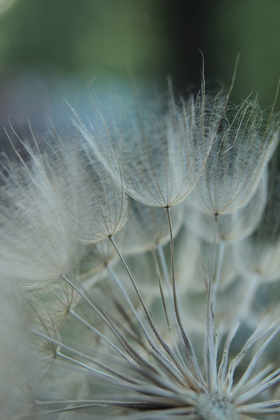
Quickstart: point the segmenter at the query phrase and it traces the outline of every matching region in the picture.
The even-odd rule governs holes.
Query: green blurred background
[[[206,79],[212,82],[230,84],[237,53],[241,55],[233,98],[237,102],[252,92],[258,92],[262,106],[272,104],[280,74],[280,0],[85,0],[0,0],[0,123],[10,118],[19,127],[29,118],[39,125],[44,123],[44,115],[59,115],[55,104],[65,97],[73,104],[82,104],[90,83],[97,85],[107,81],[113,84],[128,83],[130,68],[136,81],[150,80],[164,84],[168,74],[172,76],[175,88],[181,94],[197,88],[200,82],[202,60],[200,50],[204,53]]]

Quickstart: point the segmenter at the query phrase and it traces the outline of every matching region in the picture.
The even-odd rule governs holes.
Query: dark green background
[[[206,79],[212,82],[222,82],[229,86],[237,53],[242,53],[233,96],[235,102],[253,92],[258,92],[262,106],[272,104],[280,72],[280,0],[86,0],[0,0],[0,105],[1,121],[10,116],[19,121],[19,125],[30,115],[38,119],[40,112],[52,112],[49,97],[67,95],[71,85],[70,101],[74,101],[93,79],[97,85],[103,78],[117,83],[127,81],[130,68],[136,80],[152,80],[162,84],[168,74],[172,76],[176,90],[183,94],[199,85],[202,60],[200,50],[204,53]],[[61,88],[66,79],[69,84]]]

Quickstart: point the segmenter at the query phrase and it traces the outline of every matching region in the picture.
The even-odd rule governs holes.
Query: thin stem
[[[140,354],[137,353],[133,347],[128,341],[123,334],[121,334],[116,326],[113,322],[108,315],[104,315],[104,311],[100,308],[98,304],[93,301],[93,299],[86,295],[85,291],[81,290],[74,284],[64,275],[60,277],[75,289],[85,300],[107,325],[114,335],[122,345],[128,354],[144,369],[150,369],[153,371],[157,371],[156,367],[152,365],[148,361],[143,359]]]
[[[227,372],[228,364],[228,358],[230,346],[232,342],[239,327],[240,323],[238,321],[231,329],[227,337],[226,342],[224,346],[224,348],[222,360],[219,367],[218,376],[218,386],[220,393],[222,390],[222,385],[224,384],[225,378]]]
[[[169,295],[170,301],[171,302],[173,301],[172,294],[172,289],[170,281],[170,277],[169,277],[167,265],[165,256],[162,245],[163,244],[159,244],[157,248],[159,254],[162,267],[164,275],[165,280],[167,287]]]
[[[154,332],[154,324],[145,305],[139,290],[133,277],[131,272],[124,259],[113,237],[111,236],[108,238],[114,247],[121,260],[121,261],[125,268],[132,283],[137,295],[144,310],[148,320]],[[159,352],[159,351],[147,331],[146,333],[144,328],[144,332],[147,339],[152,348],[156,351]]]
[[[110,374],[95,369],[83,363],[69,357],[63,354],[58,350],[56,352],[56,356],[58,356],[73,363],[77,364],[82,367],[96,374],[114,381],[120,380],[125,383],[126,382],[133,384],[138,384],[142,383],[139,380],[126,376],[121,373],[98,361],[89,356],[62,343],[47,336],[36,331],[30,330],[37,336],[43,338],[52,343],[56,345],[60,348],[70,352],[108,371]]]
[[[253,398],[267,389],[273,386],[279,382],[280,380],[280,374],[273,379],[272,380],[267,382],[263,382],[259,385],[257,386],[253,389],[247,392],[236,398],[236,403],[239,404],[243,403],[249,400],[252,400]]]
[[[138,337],[132,336],[132,339],[136,340],[146,351],[151,353],[152,355],[168,372],[170,374],[181,384],[185,387],[185,382],[181,380],[187,379],[187,383],[190,385],[195,386],[196,382],[196,379],[192,377],[192,375],[187,369],[181,356],[179,358],[182,364],[181,365],[179,361],[169,348],[163,346],[175,364],[173,366],[170,361],[163,357],[163,355],[157,352],[151,350],[147,348],[146,343],[144,343],[140,340],[137,340]],[[130,323],[129,317],[124,308],[119,308],[119,303],[117,306],[121,311],[122,314],[128,323]],[[127,334],[131,334],[131,331],[127,331],[126,330]],[[201,387],[197,387],[198,391]],[[125,326],[121,325],[122,329]]]
[[[91,400],[58,400],[44,401],[36,400],[35,403],[36,405],[41,406],[45,406],[59,404],[73,404],[77,405],[84,404],[93,404],[93,401]]]
[[[112,279],[113,279],[121,291],[124,297],[133,313],[141,327],[143,331],[149,342],[152,341],[152,340],[148,332],[135,309],[133,304],[124,287],[121,281],[114,271],[110,265],[107,266],[107,267]]]
[[[176,323],[176,317],[173,305],[172,290],[169,276],[167,266],[166,260],[162,245],[160,243],[157,248],[159,254],[162,267],[166,284],[167,285],[169,301],[169,311],[172,312]],[[169,330],[177,355],[183,364],[184,364],[184,362],[181,354],[176,340],[173,333],[171,324],[170,326],[169,324]]]
[[[264,378],[267,379],[267,377],[268,373],[272,371],[274,366],[273,364],[270,364],[267,366],[258,373],[251,379],[249,380],[243,388],[242,391],[244,393],[252,389],[257,385],[261,383],[261,382]],[[280,369],[279,372],[277,372],[275,376],[280,373]]]
[[[162,346],[166,352],[175,364],[175,366],[179,369],[180,373],[186,374],[186,369],[182,370],[183,367],[175,355],[166,343],[161,336],[150,315],[145,305],[138,288],[134,279],[115,241],[113,237],[108,237],[115,248],[128,274],[136,292],[139,299],[143,308],[149,323],[155,335]],[[146,336],[151,346],[163,359],[174,367],[174,366],[157,348],[149,336]],[[189,374],[187,374],[188,378],[189,380]]]
[[[171,276],[173,291],[173,300],[176,319],[180,337],[186,353],[188,359],[191,365],[192,370],[195,377],[199,380],[201,384],[204,384],[204,379],[203,377],[191,343],[183,327],[178,306],[177,294],[176,290],[175,277],[175,270],[174,249],[174,245],[172,225],[170,213],[170,207],[165,207],[166,212],[168,221],[170,236],[170,243],[171,265]]]
[[[231,392],[233,381],[234,374],[237,367],[243,359],[249,348],[256,342],[261,339],[267,334],[275,328],[275,323],[269,325],[269,321],[267,318],[265,323],[259,324],[253,333],[248,339],[238,354],[231,362],[229,366],[226,378],[224,382],[224,386],[227,386],[227,390],[223,392],[225,392],[228,394]]]
[[[215,269],[215,261],[216,247],[218,227],[218,216],[215,214],[214,236],[211,259],[210,272],[207,290],[207,306],[206,329],[206,360],[207,382],[208,390],[212,392],[217,390],[217,355],[215,351],[215,326],[214,319],[213,296],[213,280]]]
[[[256,273],[251,282],[248,290],[243,301],[238,309],[237,314],[232,324],[232,326],[228,334],[226,342],[224,349],[224,353],[219,369],[219,373],[218,375],[221,389],[225,386],[226,381],[230,380],[228,369],[228,355],[230,346],[233,339],[240,325],[240,322],[248,309],[248,305],[250,308],[250,303],[258,284],[259,277]],[[227,373],[227,378],[226,376]]]
[[[279,333],[280,327],[279,327],[274,331],[273,331],[257,352],[256,352],[252,358],[250,363],[243,375],[233,390],[230,395],[233,399],[234,398],[241,393],[240,392],[242,389],[246,384],[251,375],[256,364],[259,358],[262,354],[267,346],[268,346],[275,336]]]
[[[259,415],[270,414],[268,415],[273,414],[276,416],[276,414],[280,414],[280,402],[279,400],[276,400],[272,401],[266,401],[259,403],[254,403],[246,405],[240,406],[239,408],[239,412],[242,413],[247,413],[251,415],[255,414]]]
[[[73,311],[75,310],[70,309],[69,312],[74,318],[78,320],[86,326],[95,333],[102,339],[111,347],[117,352],[127,361],[130,363],[134,363],[125,355],[127,354],[124,353],[117,347],[105,336],[96,329],[90,324],[77,314]]]
[[[161,275],[157,258],[156,252],[153,250],[152,249],[152,253],[154,261],[157,279],[158,279],[158,284],[160,292],[161,299],[164,311],[166,321],[169,332],[171,332],[171,327],[168,314],[167,308],[166,301],[162,285],[162,282]]]
[[[92,408],[96,406],[96,404],[95,404],[89,403],[91,404],[72,405],[68,407],[57,409],[40,412],[40,416],[49,416],[55,414],[67,412],[77,410],[87,409],[88,408]]]

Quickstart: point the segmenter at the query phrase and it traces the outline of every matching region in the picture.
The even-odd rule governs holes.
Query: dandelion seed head
[[[44,418],[59,420],[78,418],[144,420],[174,419],[183,420],[234,420],[275,417],[280,409],[278,394],[280,372],[277,350],[279,346],[279,309],[277,293],[272,302],[268,280],[278,281],[279,206],[277,189],[273,183],[270,159],[277,143],[279,124],[278,116],[263,113],[254,99],[248,98],[238,107],[229,104],[229,94],[206,94],[203,80],[201,94],[177,102],[171,90],[164,104],[159,97],[146,105],[136,97],[132,106],[122,103],[105,117],[97,110],[93,120],[86,125],[73,109],[75,130],[68,145],[54,129],[53,138],[42,154],[35,139],[33,148],[26,143],[27,163],[17,154],[17,166],[4,157],[1,189],[0,222],[2,249],[0,255],[2,273],[10,272],[18,287],[26,286],[24,297],[31,321],[20,348],[31,357],[32,363],[21,390],[26,402],[5,412],[21,419]],[[12,352],[18,325],[8,333],[9,326],[18,315],[18,310],[8,314],[7,350]],[[11,393],[18,396],[18,386]]]

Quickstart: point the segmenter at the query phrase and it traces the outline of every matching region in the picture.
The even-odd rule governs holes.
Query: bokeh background
[[[232,101],[238,102],[252,92],[258,92],[261,105],[265,107],[273,102],[280,73],[280,0],[0,0],[0,124],[6,127],[8,120],[22,137],[29,131],[28,119],[35,131],[44,131],[49,117],[59,125],[70,113],[64,98],[83,113],[87,113],[88,93],[93,88],[99,90],[99,95],[110,86],[125,86],[129,84],[131,72],[138,85],[150,82],[165,85],[167,76],[172,76],[175,91],[183,95],[199,86],[201,77],[202,51],[205,59],[205,76],[209,84],[230,84],[237,53],[241,55]],[[6,136],[1,130],[0,139],[4,145]]]

